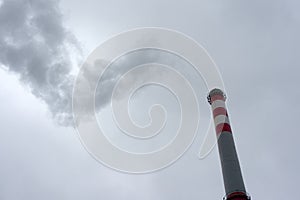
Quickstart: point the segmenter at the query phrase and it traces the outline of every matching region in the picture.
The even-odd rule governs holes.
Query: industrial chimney
[[[231,128],[225,103],[226,97],[222,90],[218,89],[214,89],[210,91],[208,97],[208,101],[211,105],[215,126],[215,128],[218,140],[218,146],[219,154],[221,162],[223,177],[226,195],[223,200],[250,200],[250,196],[248,196],[245,188],[240,167],[238,158],[234,142]]]

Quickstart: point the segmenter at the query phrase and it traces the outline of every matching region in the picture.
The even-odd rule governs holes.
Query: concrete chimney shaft
[[[218,140],[218,146],[219,154],[221,162],[223,177],[226,195],[223,200],[248,200],[251,198],[247,194],[244,184],[239,162],[236,150],[232,132],[225,103],[226,97],[222,90],[218,89],[212,89],[207,97],[212,109],[215,127]]]

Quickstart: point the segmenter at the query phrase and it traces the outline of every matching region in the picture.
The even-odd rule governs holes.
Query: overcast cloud
[[[52,113],[57,122],[64,125],[72,123],[70,112],[70,103],[74,74],[72,70],[77,68],[81,57],[81,50],[85,56],[108,37],[121,31],[142,26],[158,26],[178,30],[194,38],[206,48],[219,67],[223,77],[228,98],[227,103],[247,189],[254,199],[277,199],[296,198],[295,193],[298,188],[300,162],[299,157],[299,132],[297,127],[300,109],[298,105],[299,91],[300,6],[297,0],[279,1],[203,1],[186,1],[182,2],[168,1],[111,1],[103,2],[88,0],[83,2],[68,0],[57,1],[19,0],[4,0],[0,5],[0,61],[1,65],[0,82],[1,93],[0,118],[2,128],[0,136],[0,199],[8,200],[15,199],[143,199],[175,200],[188,199],[221,199],[224,194],[218,156],[216,149],[205,159],[201,161],[196,158],[203,138],[201,134],[186,154],[172,166],[156,173],[137,176],[115,172],[103,166],[91,158],[81,145],[73,129],[55,126],[47,113]],[[206,92],[201,87],[198,95],[203,107],[208,106],[205,101]],[[108,73],[108,86],[111,86],[109,80],[118,76],[118,71]],[[99,98],[105,102],[105,97]]]

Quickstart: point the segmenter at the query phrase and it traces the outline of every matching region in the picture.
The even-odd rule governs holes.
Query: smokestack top
[[[220,89],[216,88],[214,89],[212,89],[209,93],[207,97],[209,103],[212,104],[213,101],[218,100],[222,100],[226,101],[226,97],[225,93]]]

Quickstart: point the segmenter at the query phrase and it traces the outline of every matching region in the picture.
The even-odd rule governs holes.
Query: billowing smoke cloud
[[[74,78],[70,73],[72,69],[72,60],[70,55],[75,52],[80,53],[80,49],[78,43],[75,38],[64,26],[63,21],[63,17],[58,7],[59,3],[57,0],[6,0],[1,3],[0,12],[0,63],[10,71],[18,74],[21,81],[30,87],[33,94],[44,101],[48,105],[51,112],[58,123],[64,125],[70,125],[72,122],[71,105],[72,87]]]
[[[59,0],[4,0],[0,6],[0,66],[2,65],[9,71],[17,74],[22,82],[29,87],[34,95],[45,102],[56,121],[61,125],[69,126],[73,125],[72,108],[72,93],[75,79],[76,77],[70,72],[80,63],[75,63],[81,55],[80,46],[73,34],[66,28],[63,22],[63,16],[59,8]],[[174,65],[174,58],[167,55],[162,56],[162,52],[149,51],[137,52],[117,60],[106,72],[99,82],[100,89],[96,91],[96,107],[99,109],[109,102],[113,89],[119,78],[131,68],[140,64],[155,62]],[[85,78],[98,80],[97,73],[86,71]],[[126,84],[130,84],[140,77],[131,77]],[[100,66],[94,63],[95,69]],[[150,74],[147,70],[144,74]],[[184,63],[180,63],[181,67]]]

